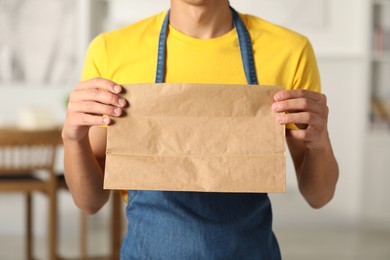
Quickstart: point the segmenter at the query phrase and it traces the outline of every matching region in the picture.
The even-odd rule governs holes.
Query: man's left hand
[[[328,142],[328,133],[327,126],[329,110],[327,104],[327,99],[325,95],[317,92],[299,89],[299,90],[280,91],[273,96],[275,101],[272,106],[273,111],[280,113],[276,117],[276,122],[280,124],[294,124],[299,128],[295,130],[288,129],[287,133],[289,137],[303,141],[307,148],[320,148]]]

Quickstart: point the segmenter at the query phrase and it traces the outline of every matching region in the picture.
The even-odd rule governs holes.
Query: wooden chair
[[[35,130],[23,130],[16,128],[0,128],[0,192],[19,192],[24,194],[26,198],[26,224],[25,249],[26,259],[33,259],[33,253],[32,206],[32,192],[41,192],[47,195],[48,199],[48,259],[58,259],[57,250],[57,237],[58,239],[57,226],[58,219],[57,212],[57,189],[68,189],[63,175],[58,175],[54,170],[57,148],[62,144],[61,133],[61,129]],[[119,253],[123,232],[121,222],[121,218],[123,206],[119,191],[114,191],[111,200],[111,249],[110,256],[103,259],[119,259]],[[88,219],[86,214],[80,212],[80,235],[81,259],[91,259],[88,255]]]
[[[25,249],[26,259],[33,259],[33,241],[32,218],[32,192],[41,192],[47,195],[48,201],[48,259],[57,259],[57,200],[56,196],[57,184],[57,176],[54,169],[57,148],[62,142],[60,129],[34,130],[23,130],[15,128],[0,129],[0,192],[19,192],[24,194],[26,199],[26,234]]]

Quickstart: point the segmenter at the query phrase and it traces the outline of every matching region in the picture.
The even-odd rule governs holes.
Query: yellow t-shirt
[[[121,29],[99,35],[91,43],[87,52],[82,76],[82,80],[98,77],[109,79],[121,85],[136,83],[151,83],[155,81],[156,72],[158,43],[159,35],[166,12],[163,12]],[[311,44],[306,37],[251,15],[240,14],[249,32],[252,41],[256,69],[259,85],[276,85],[283,86],[287,89],[306,89],[320,92],[320,80],[316,61]],[[247,84],[243,67],[236,30],[234,29],[222,36],[213,39],[203,40],[190,37],[169,26],[167,39],[166,70],[165,81],[171,83],[238,84]],[[123,193],[125,200],[127,194]]]
[[[166,11],[121,29],[99,35],[91,43],[86,56],[82,79],[85,80],[96,77],[103,77],[114,81],[119,84],[144,83],[154,82],[156,73],[157,60],[158,38]],[[306,37],[253,16],[240,14],[241,17],[246,25],[252,39],[255,63],[259,84],[264,85],[278,85],[283,86],[287,89],[295,89],[299,88],[320,91],[320,80],[316,61],[311,44]],[[222,36],[213,39],[203,40],[190,37],[169,26],[167,41],[166,72],[166,82],[172,83],[239,84],[247,84],[242,63],[237,34],[235,29]]]

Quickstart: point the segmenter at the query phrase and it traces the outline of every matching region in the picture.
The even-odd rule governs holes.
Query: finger
[[[85,81],[80,82],[78,86],[76,87],[79,89],[101,88],[113,93],[118,93],[122,92],[122,87],[116,83],[110,80],[102,78],[97,78],[99,77]]]
[[[115,106],[120,107],[125,107],[127,103],[127,102],[124,98],[119,96],[119,95],[112,93],[104,89],[98,88],[90,88],[86,89],[78,89],[72,92],[69,99],[70,103],[75,102],[92,101]]]
[[[96,126],[107,125],[111,123],[111,119],[109,117],[100,115],[94,115],[83,113],[74,113],[70,118],[69,124],[72,126]]]
[[[288,129],[287,131],[286,129],[286,136],[289,137],[303,141],[308,141],[310,137],[310,133],[308,131],[310,130],[292,130]]]
[[[114,106],[107,105],[97,102],[90,101],[86,101],[84,102],[73,102],[69,104],[69,110],[70,110],[76,113],[84,113],[96,115],[103,115],[103,114],[111,116],[117,117],[121,115],[123,111],[122,108]]]
[[[307,98],[313,100],[317,102],[325,102],[326,104],[326,96],[323,94],[318,92],[305,90],[301,89],[297,89],[295,90],[284,90],[277,92],[274,96],[274,100],[277,101],[281,101],[290,99],[303,98]]]
[[[310,127],[305,130],[288,130],[288,134],[286,131],[287,137],[289,137],[295,139],[300,140],[306,143],[306,146],[310,146],[314,147],[315,146],[311,146],[318,140],[318,135],[316,135],[316,131],[314,128]]]
[[[290,99],[277,102],[276,102],[272,105],[272,109],[276,112],[288,112],[303,111],[317,113],[322,113],[323,109],[322,110],[322,105],[310,99],[304,98],[298,98],[294,99]]]
[[[278,114],[275,119],[277,123],[285,125],[288,124],[300,124],[312,126],[317,127],[317,126],[322,124],[322,119],[317,115],[313,113],[303,112],[299,112],[301,113]]]

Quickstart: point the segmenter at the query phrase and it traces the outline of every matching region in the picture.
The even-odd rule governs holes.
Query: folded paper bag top
[[[123,96],[127,99],[130,105],[125,116],[114,119],[114,124],[108,128],[104,188],[109,189],[221,192],[285,192],[285,127],[275,123],[275,114],[271,109],[274,94],[284,88],[275,86],[241,85],[223,85],[152,83],[154,84],[140,84],[124,85],[125,92]]]

